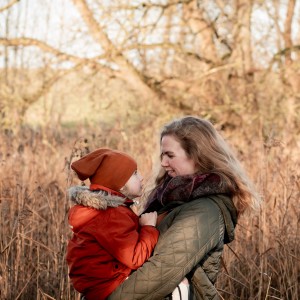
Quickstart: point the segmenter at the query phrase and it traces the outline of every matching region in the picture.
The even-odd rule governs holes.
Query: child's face
[[[126,196],[127,196],[132,199],[137,197],[141,196],[142,192],[143,184],[142,186],[143,178],[139,172],[137,171],[135,171],[132,176],[131,176],[127,182],[124,187],[126,191]]]

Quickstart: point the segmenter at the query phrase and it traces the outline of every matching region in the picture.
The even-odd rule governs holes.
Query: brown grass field
[[[0,299],[80,299],[71,286],[65,261],[65,251],[70,232],[67,223],[67,214],[70,204],[66,196],[66,190],[70,185],[79,183],[69,170],[70,161],[85,152],[101,146],[107,146],[127,151],[136,157],[145,177],[149,176],[153,160],[159,154],[157,145],[158,137],[151,128],[146,130],[124,133],[101,130],[100,126],[92,129],[81,127],[75,129],[57,128],[55,132],[50,130],[24,128],[15,133],[8,130],[1,133],[0,140],[0,261]],[[241,218],[236,231],[236,240],[224,249],[223,266],[218,278],[217,287],[223,299],[276,299],[295,300],[300,299],[300,233],[299,228],[300,208],[299,204],[300,188],[300,155],[299,130],[291,125],[290,127],[282,122],[281,133],[277,140],[258,129],[254,130],[250,125],[241,128],[225,128],[223,134],[236,151],[243,164],[256,185],[264,200],[261,210],[255,214]]]

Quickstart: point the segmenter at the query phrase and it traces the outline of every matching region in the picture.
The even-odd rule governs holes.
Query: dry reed
[[[0,162],[1,166],[0,185],[0,252],[0,299],[80,299],[70,284],[65,259],[65,250],[70,233],[66,218],[69,207],[65,189],[76,181],[69,169],[70,161],[99,146],[108,146],[128,151],[137,158],[139,164],[144,172],[152,167],[152,157],[155,147],[156,140],[153,136],[153,129],[148,129],[135,134],[131,132],[129,140],[124,132],[97,132],[87,137],[88,129],[81,128],[75,131],[60,128],[55,133],[23,128],[17,135],[7,131],[0,135]],[[223,260],[223,267],[217,283],[218,290],[223,299],[299,299],[300,266],[299,201],[300,180],[297,141],[297,137],[290,137],[289,146],[262,137],[254,138],[244,138],[244,142],[231,136],[230,141],[236,148],[243,162],[262,194],[264,201],[261,211],[255,216],[241,219],[237,228],[236,241],[226,247]],[[148,139],[148,144],[139,141]],[[85,139],[77,139],[82,135]]]

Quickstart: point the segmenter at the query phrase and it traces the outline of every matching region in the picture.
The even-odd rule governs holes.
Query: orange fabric
[[[106,148],[99,148],[76,161],[71,164],[71,168],[76,172],[80,180],[84,180],[89,179],[92,184],[96,184],[101,185],[116,191],[120,190],[126,183],[132,175],[137,169],[137,164],[134,159],[125,153],[119,151],[113,150]]]
[[[96,191],[101,190],[105,191],[111,194],[112,195],[120,196],[121,197],[126,198],[126,196],[121,193],[117,191],[115,191],[111,189],[98,184],[91,184],[89,189],[92,191]]]
[[[139,267],[150,257],[155,246],[158,240],[159,232],[154,226],[139,226],[139,218],[128,208],[124,206],[120,206],[115,208],[109,208],[106,210],[94,210],[98,213],[91,219],[86,218],[86,223],[80,223],[80,226],[75,228],[73,238],[69,241],[66,258],[69,266],[69,275],[76,290],[85,294],[87,300],[103,300],[107,298],[117,286],[125,280],[131,272]],[[74,219],[89,215],[85,207],[78,205],[70,214],[69,218],[71,225]]]
[[[70,227],[71,225],[72,230],[75,230],[91,220],[98,215],[98,210],[97,210],[93,208],[83,206],[75,205],[69,211],[69,216],[68,216]]]

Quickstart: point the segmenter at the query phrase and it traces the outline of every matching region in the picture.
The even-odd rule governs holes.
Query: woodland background
[[[197,0],[0,0],[0,299],[80,299],[69,283],[64,257],[67,241],[70,235],[66,217],[70,204],[66,196],[66,190],[70,185],[79,183],[69,168],[71,161],[98,147],[106,146],[126,151],[136,157],[144,177],[151,178],[158,164],[159,150],[159,130],[165,122],[184,115],[197,115],[210,120],[234,149],[263,197],[263,207],[255,215],[242,217],[237,227],[236,240],[225,248],[222,269],[216,284],[222,299],[300,299],[300,234],[299,229],[300,161],[300,0]]]

